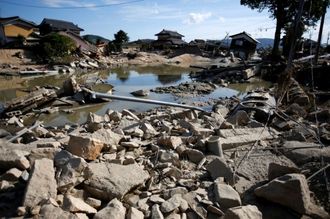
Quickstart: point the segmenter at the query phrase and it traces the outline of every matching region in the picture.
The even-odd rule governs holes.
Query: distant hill
[[[111,41],[103,37],[97,35],[93,35],[89,34],[90,35],[86,35],[82,36],[85,40],[95,45],[98,40],[102,42],[107,43]]]
[[[274,39],[268,38],[257,38],[257,40],[261,43],[257,45],[257,49],[264,48],[273,47]]]

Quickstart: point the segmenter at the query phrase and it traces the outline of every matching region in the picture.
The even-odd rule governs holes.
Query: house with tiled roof
[[[12,17],[0,18],[0,45],[3,45],[17,41],[26,40],[31,40],[31,41],[37,38],[38,32],[38,26],[34,23],[30,21],[21,18],[17,16]]]
[[[154,35],[157,36],[157,41],[156,39],[153,43],[153,47],[158,48],[165,48],[180,47],[187,44],[182,38],[185,37],[182,35],[175,31],[167,30],[163,29],[162,31]]]
[[[44,18],[42,22],[41,22],[39,26],[40,32],[41,35],[45,35],[54,32],[58,32],[62,31],[67,32],[71,32],[75,34],[80,35],[80,31],[85,31],[77,25],[71,22],[62,20],[58,20],[54,19]]]
[[[245,60],[249,58],[255,53],[257,45],[260,42],[254,38],[249,34],[244,31],[243,32],[230,36],[231,39],[230,52],[233,52],[236,57],[239,57]]]

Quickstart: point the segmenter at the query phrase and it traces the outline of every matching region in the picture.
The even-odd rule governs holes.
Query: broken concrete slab
[[[320,160],[322,156],[325,162],[330,162],[330,147],[327,147],[321,148],[321,146],[317,144],[313,143],[302,142],[296,141],[285,141],[283,145],[283,153],[290,159],[298,165],[306,163],[311,161],[315,161]]]
[[[168,213],[173,211],[180,206],[182,201],[182,197],[181,194],[176,194],[172,196],[172,197],[161,204],[161,208],[160,208],[163,213]]]
[[[311,201],[309,188],[305,176],[301,174],[289,174],[279,177],[264,185],[255,189],[255,194],[259,197],[261,197],[273,202],[286,206],[299,213],[304,214],[308,211],[309,206],[312,205]]]
[[[100,154],[104,146],[104,144],[101,140],[94,138],[92,134],[88,134],[84,133],[86,134],[76,135],[70,135],[70,139],[68,145],[64,148],[68,151],[73,154],[81,157],[88,160],[95,160]]]
[[[214,192],[216,200],[220,205],[222,210],[225,210],[229,208],[236,207],[241,205],[241,199],[237,191],[236,191],[229,185],[223,183],[217,180],[216,180],[214,184]]]
[[[207,171],[209,172],[211,176],[214,180],[218,178],[219,177],[224,177],[227,182],[231,185],[233,185],[235,182],[234,176],[234,172],[231,167],[228,166],[225,160],[225,159],[218,157],[214,159],[208,164],[206,166]]]
[[[263,217],[262,213],[260,212],[256,206],[252,205],[248,205],[244,206],[234,207],[229,209],[225,212],[225,216],[224,219],[262,219]]]
[[[278,132],[271,128],[265,129],[262,127],[258,127],[260,128],[253,128],[231,129],[219,129],[218,134],[221,138],[220,137],[220,142],[223,150],[234,148],[239,146],[256,142],[258,140],[269,140],[277,138],[278,134]]]
[[[84,200],[71,196],[73,195],[65,195],[64,197],[63,204],[62,208],[67,211],[69,211],[75,213],[85,213],[90,214],[97,213],[97,210],[83,201]]]
[[[40,201],[45,200],[51,198],[55,199],[57,194],[57,184],[55,178],[55,171],[53,161],[44,157],[43,159],[35,161],[30,174],[30,178],[26,187],[23,203],[24,206],[31,208],[39,204]]]
[[[26,151],[18,150],[11,150],[8,148],[4,148],[6,149],[1,148],[0,151],[0,164],[1,168],[7,170],[5,169],[15,168],[15,167],[22,170],[28,169],[30,167],[30,163],[28,159],[26,158],[30,153]]]
[[[114,198],[122,198],[126,193],[130,191],[134,188],[142,184],[149,178],[149,174],[145,171],[137,164],[126,165],[122,165],[110,163],[89,163],[86,170],[86,174],[87,180],[84,182],[85,188],[94,197],[103,200],[111,200]]]
[[[126,209],[120,201],[116,198],[113,198],[107,205],[107,206],[102,209],[94,215],[93,219],[97,219],[112,218],[121,219],[125,219],[126,211]]]

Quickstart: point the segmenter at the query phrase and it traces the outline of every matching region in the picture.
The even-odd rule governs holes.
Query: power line
[[[134,0],[125,2],[108,4],[92,5],[94,4],[82,6],[67,6],[59,7],[53,6],[55,7],[47,6],[41,6],[37,5],[25,4],[13,2],[2,0],[1,2],[6,4],[13,5],[17,6],[34,8],[49,9],[75,9],[94,8],[98,8],[115,6],[129,4],[145,1],[143,0]]]

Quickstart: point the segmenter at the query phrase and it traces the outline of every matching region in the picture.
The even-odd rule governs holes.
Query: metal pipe
[[[108,94],[97,92],[92,91],[85,88],[83,90],[91,94],[92,96],[92,98],[103,98],[120,100],[127,101],[143,103],[160,105],[164,105],[169,106],[182,108],[200,111],[204,112],[208,112],[207,111],[199,107],[192,106],[188,105],[181,104],[168,102],[155,100],[145,99],[138,98],[132,97],[119,96],[117,95]]]

